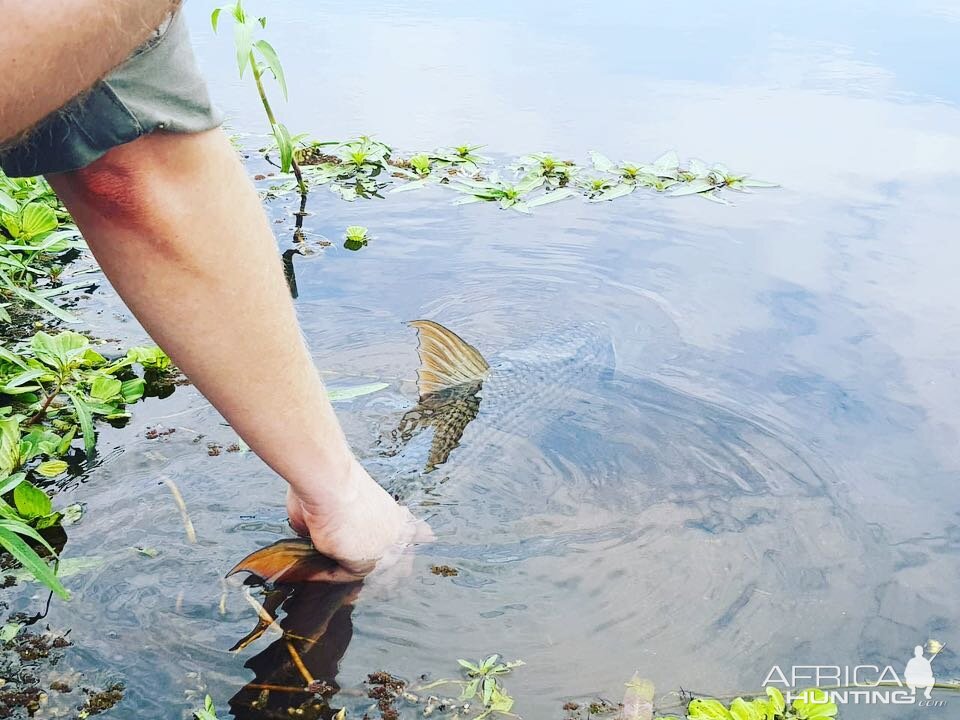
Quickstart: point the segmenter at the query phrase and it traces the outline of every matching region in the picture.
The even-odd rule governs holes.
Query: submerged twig
[[[181,514],[188,542],[192,544],[197,544],[197,539],[196,532],[188,513],[184,499],[177,486],[172,479],[165,477],[163,480],[170,490]]]
[[[308,686],[314,683],[315,680],[303,662],[298,652],[290,640],[286,640],[286,647],[293,663],[301,675]]]

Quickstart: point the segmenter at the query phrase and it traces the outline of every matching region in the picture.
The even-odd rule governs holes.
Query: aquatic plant
[[[572,196],[576,193],[568,188],[562,188],[530,198],[531,193],[545,184],[544,177],[529,177],[516,183],[500,180],[498,173],[494,172],[485,180],[458,179],[449,186],[466,196],[454,202],[459,205],[480,202],[498,202],[502,209],[511,209],[528,215],[533,208],[562,200]]]
[[[37,530],[56,525],[63,516],[53,511],[50,499],[44,492],[26,481],[23,472],[3,477],[0,481],[0,496],[12,495],[14,506],[0,498],[0,545],[35,578],[65,600],[70,596],[57,577],[56,573],[26,540],[30,540],[41,546],[56,560],[57,555],[54,549],[40,534]],[[0,463],[8,465],[13,462],[11,456],[24,451],[24,444],[29,445],[34,439],[20,437],[15,418],[0,421]]]
[[[452,148],[441,149],[435,152],[431,155],[431,159],[449,167],[462,168],[469,171],[478,172],[481,165],[491,163],[490,159],[484,156],[475,153],[475,151],[485,146],[481,145],[460,145]]]
[[[391,175],[396,178],[405,179],[409,181],[392,189],[390,193],[394,193],[418,189],[430,184],[448,181],[449,176],[444,176],[437,172],[439,166],[447,166],[426,153],[418,153],[404,160],[391,161],[392,169]],[[456,170],[450,171],[455,174]]]
[[[296,142],[285,125],[278,121],[266,93],[263,82],[263,75],[268,69],[279,86],[284,98],[288,99],[288,91],[282,66],[277,52],[269,42],[263,39],[255,39],[258,24],[262,30],[266,28],[267,18],[263,16],[256,18],[247,14],[242,5],[242,0],[216,8],[211,15],[211,24],[215,33],[218,29],[219,20],[224,10],[234,21],[234,42],[239,73],[242,78],[247,67],[250,67],[262,106],[266,115],[279,152],[281,172],[294,172],[301,195],[306,196],[308,190],[294,152]]]
[[[170,369],[169,359],[158,348],[133,348],[122,358],[111,362],[91,347],[89,339],[75,332],[66,331],[55,335],[37,332],[24,347],[16,351],[0,345],[0,416],[17,418],[18,424],[24,428],[35,426],[43,430],[43,443],[30,445],[55,458],[66,453],[78,429],[82,436],[87,454],[92,454],[96,440],[93,418],[101,416],[110,421],[130,417],[124,406],[140,399],[145,391],[145,379],[131,372],[131,366],[139,364],[146,369],[163,372]],[[12,465],[8,472],[16,471],[31,459],[33,454]]]
[[[543,178],[548,188],[565,187],[577,172],[579,168],[571,161],[559,160],[546,153],[534,153],[520,158],[512,168],[516,172],[525,178]]]
[[[500,654],[494,654],[477,663],[459,659],[458,664],[463,668],[470,679],[465,686],[460,696],[463,701],[478,697],[486,710],[479,716],[479,719],[493,712],[509,713],[514,703],[513,699],[503,688],[499,680],[499,676],[510,672],[513,668],[523,665],[523,661],[502,662]]]
[[[767,687],[765,697],[755,697],[749,700],[739,697],[727,703],[715,698],[703,697],[690,700],[686,708],[686,717],[690,720],[823,720],[836,717],[838,713],[838,706],[831,701],[824,689],[812,688],[800,691],[789,706],[779,688]],[[675,716],[664,716],[663,720],[681,720]]]
[[[210,695],[205,695],[204,707],[193,712],[194,720],[218,720],[215,707],[212,699]]]
[[[467,680],[442,679],[417,687],[421,691],[444,685],[458,685],[462,688],[459,700],[466,701],[476,699],[481,703],[483,710],[474,720],[479,720],[495,713],[510,714],[515,701],[503,687],[500,678],[514,669],[525,664],[520,660],[504,662],[499,654],[493,654],[480,661],[474,662],[462,659],[457,661],[467,677]]]
[[[387,170],[392,148],[367,136],[361,137],[346,142],[328,141],[316,141],[304,142],[297,152],[301,157],[309,158],[309,164],[304,165],[303,174],[314,184],[329,184],[331,191],[350,202],[358,198],[381,197],[380,190],[388,185],[389,181]],[[282,194],[296,188],[295,184],[287,182],[270,187],[270,193],[276,195]]]
[[[367,228],[362,226],[347,226],[345,233],[345,239],[344,248],[351,250],[356,251],[367,245],[369,238]]]
[[[71,251],[85,247],[75,226],[66,223],[67,216],[49,185],[41,178],[8,178],[0,171],[0,321],[11,323],[12,319],[7,309],[14,301],[38,307],[65,322],[77,322],[74,316],[51,302],[50,298],[64,294],[81,284],[59,285],[58,281]]]
[[[611,200],[630,194],[636,189],[636,184],[627,182],[620,178],[605,176],[599,177],[595,176],[581,175],[576,180],[575,185],[590,202],[597,202]]]
[[[686,167],[681,167],[679,157],[673,150],[665,153],[648,165],[626,162],[617,164],[601,154],[591,150],[591,159],[595,169],[602,172],[618,174],[624,182],[662,192],[671,189],[670,196],[697,195],[722,204],[730,204],[717,191],[724,188],[749,193],[751,188],[776,188],[778,184],[752,178],[746,175],[734,175],[722,163],[710,167],[695,159],[689,161]]]

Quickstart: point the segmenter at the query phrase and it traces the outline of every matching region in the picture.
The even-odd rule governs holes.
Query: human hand
[[[338,574],[341,581],[351,581],[365,577],[376,568],[381,571],[395,566],[411,544],[432,541],[433,533],[424,522],[416,519],[407,508],[400,505],[371,477],[356,459],[351,458],[347,481],[337,486],[343,488],[333,495],[319,483],[316,492],[288,489],[287,508],[291,526],[300,536],[309,537],[315,549],[322,554],[337,561],[343,572]]]

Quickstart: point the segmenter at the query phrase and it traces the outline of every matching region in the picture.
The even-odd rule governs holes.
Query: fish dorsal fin
[[[421,399],[432,394],[462,385],[473,384],[486,378],[490,367],[478,350],[450,330],[435,322],[428,320],[416,320],[408,323],[418,331],[420,367],[418,371],[418,387]]]

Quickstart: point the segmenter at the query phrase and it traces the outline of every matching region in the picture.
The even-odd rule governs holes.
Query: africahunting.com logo
[[[931,694],[936,685],[933,663],[945,648],[945,644],[930,639],[925,646],[918,645],[900,673],[893,665],[862,664],[853,666],[835,665],[799,665],[787,667],[774,666],[766,676],[763,686],[781,689],[787,701],[799,700],[813,704],[908,705],[924,707],[943,707],[947,701],[934,699]],[[801,691],[795,691],[791,688],[808,688]]]

